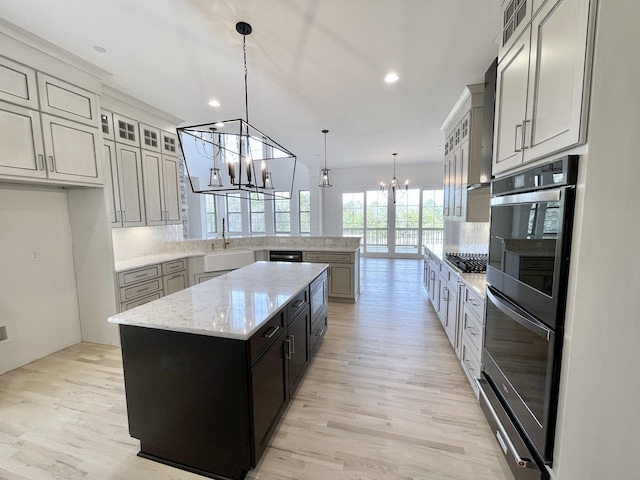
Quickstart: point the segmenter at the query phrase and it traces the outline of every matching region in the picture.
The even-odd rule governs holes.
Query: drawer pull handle
[[[473,365],[470,360],[466,359],[464,360],[465,364],[470,371],[475,375],[476,375],[475,369]]]
[[[268,339],[272,338],[275,334],[280,328],[280,326],[272,326],[270,330],[263,335],[263,337]]]
[[[298,300],[293,306],[294,308],[298,308],[305,303],[304,300]]]
[[[38,159],[40,167],[38,168],[41,170],[45,170],[44,159],[44,155],[42,154],[38,154]]]
[[[316,334],[316,336],[320,337],[324,335],[325,331],[324,327],[323,329],[319,329]]]
[[[141,293],[149,290],[150,288],[148,285],[147,287],[139,289],[137,289],[137,293]]]
[[[139,274],[134,277],[136,278],[143,278],[149,275],[149,273],[142,273],[144,274]]]
[[[467,329],[471,335],[476,336],[477,336],[477,332],[475,328],[471,327],[467,327],[469,328]]]

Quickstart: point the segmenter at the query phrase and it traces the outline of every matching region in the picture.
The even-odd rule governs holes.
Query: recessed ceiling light
[[[213,98],[210,102],[209,100],[209,105],[213,107],[219,107],[221,105],[220,102],[214,99]]]
[[[219,123],[215,123],[214,126],[220,128],[224,127],[226,125],[222,122],[217,122]]]
[[[106,53],[107,51],[104,47],[96,45],[97,46],[93,46],[93,49],[98,52],[101,53]]]
[[[384,80],[388,83],[392,83],[396,82],[399,78],[399,77],[395,72],[391,72],[386,75]]]

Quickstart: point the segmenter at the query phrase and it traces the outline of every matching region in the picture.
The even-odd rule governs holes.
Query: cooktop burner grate
[[[485,273],[488,256],[488,254],[468,253],[446,253],[445,258],[458,269],[465,273]]]

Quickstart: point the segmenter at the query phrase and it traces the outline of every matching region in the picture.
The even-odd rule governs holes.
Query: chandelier
[[[238,22],[235,29],[243,38],[244,89],[245,95],[245,118],[212,122],[208,123],[177,128],[179,142],[193,193],[223,195],[232,192],[254,192],[273,197],[290,198],[293,191],[297,156],[249,123],[246,38],[252,31],[252,26],[245,22]],[[205,187],[193,182],[193,178],[209,178]]]
[[[324,167],[321,171],[321,182],[319,187],[332,187],[329,176],[330,169],[327,168],[326,159],[326,135],[329,131],[325,129],[321,131],[324,135]]]
[[[396,159],[397,153],[393,153],[393,176],[388,187],[386,187],[384,182],[380,182],[380,190],[386,192],[389,199],[395,204],[397,199],[401,199],[408,190],[408,180],[405,181],[404,189],[400,189],[399,183],[396,176]]]

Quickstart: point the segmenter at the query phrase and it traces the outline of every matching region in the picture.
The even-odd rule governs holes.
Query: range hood
[[[487,188],[490,186],[493,149],[494,126],[497,66],[497,57],[485,73],[483,105],[483,118],[482,143],[480,169],[480,179],[486,179],[486,182],[471,184],[467,186],[467,190],[475,190],[483,188]]]

